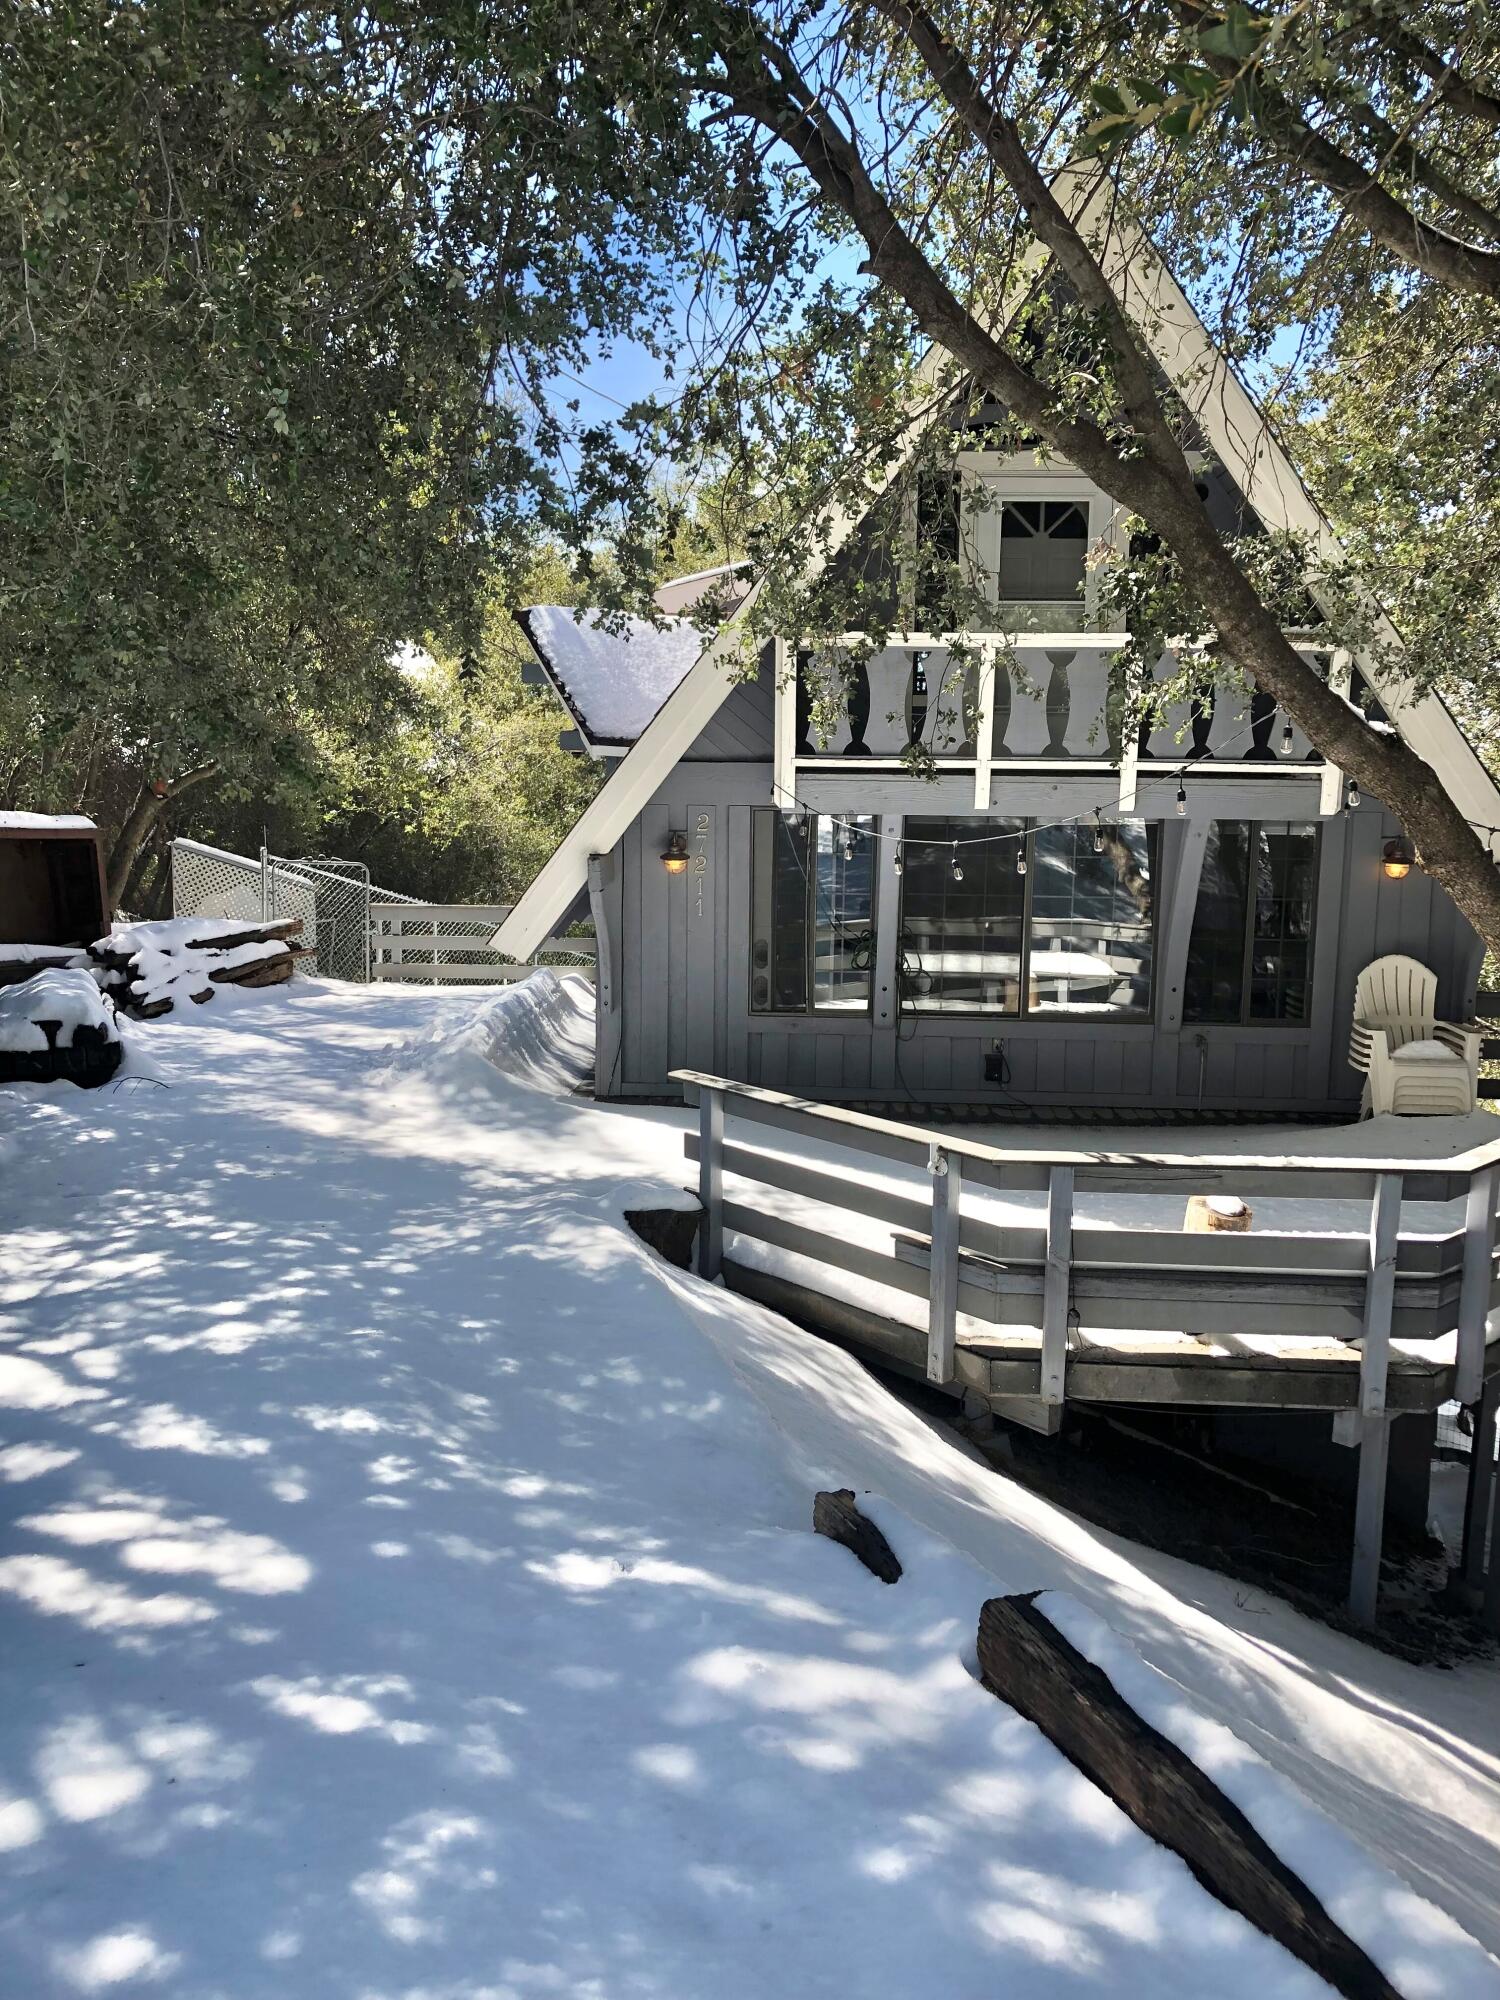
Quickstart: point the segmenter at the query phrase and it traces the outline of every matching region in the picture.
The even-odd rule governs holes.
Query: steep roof
[[[1124,212],[1112,184],[1099,168],[1073,164],[1055,178],[1053,189],[1093,245],[1115,293],[1217,456],[1268,530],[1298,532],[1332,568],[1341,556],[1340,544],[1266,416],[1218,348],[1149,237]],[[587,882],[589,856],[610,851],[730,693],[742,622],[760,590],[755,583],[573,826],[494,936],[495,946],[519,961],[528,958]],[[1430,693],[1413,702],[1385,684],[1368,654],[1356,659],[1405,741],[1432,765],[1465,815],[1482,824],[1500,824],[1500,789],[1440,698]],[[1048,259],[1035,243],[1017,268],[999,323],[1006,324],[1031,277]],[[825,536],[823,562],[833,559],[857,524],[841,514]],[[886,485],[899,476],[914,449],[921,419],[914,413],[904,449],[886,468]],[[940,373],[945,356],[932,349],[918,378],[917,408]],[[1399,635],[1382,619],[1378,637],[1399,646]]]
[[[598,754],[622,754],[635,743],[669,696],[696,663],[703,649],[703,636],[688,618],[671,618],[661,628],[639,617],[616,621],[617,629],[608,629],[598,615],[555,605],[538,605],[521,611],[517,618],[548,679],[574,719],[589,748]]]

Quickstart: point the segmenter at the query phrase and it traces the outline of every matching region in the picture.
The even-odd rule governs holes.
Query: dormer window
[[[1074,500],[1018,499],[1002,501],[998,569],[998,595],[1001,603],[1078,604],[1084,599],[1089,527],[1087,504]]]

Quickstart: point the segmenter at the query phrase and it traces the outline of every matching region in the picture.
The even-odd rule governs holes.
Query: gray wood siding
[[[618,993],[620,1049],[613,1062],[613,1095],[671,1096],[670,1069],[691,1066],[818,1098],[1123,1110],[1154,1108],[1326,1113],[1356,1107],[1361,1079],[1347,1064],[1348,1030],[1356,975],[1372,957],[1394,951],[1408,952],[1438,973],[1440,1011],[1453,1019],[1471,1015],[1480,962],[1478,940],[1443,892],[1419,871],[1393,883],[1381,871],[1381,843],[1398,828],[1375,803],[1323,821],[1312,989],[1307,1022],[1250,1027],[1180,1023],[1171,1001],[1187,946],[1191,912],[1173,903],[1196,890],[1193,829],[1198,814],[1244,817],[1254,796],[1243,777],[1214,782],[1200,767],[1193,786],[1193,821],[1175,821],[1169,799],[1147,810],[1163,814],[1157,1024],[902,1015],[878,1026],[872,1018],[764,1016],[749,1012],[750,812],[771,803],[770,760],[748,762],[732,752],[682,763],[616,848],[621,939]],[[931,783],[880,772],[882,809],[924,815],[939,809]],[[659,858],[674,828],[704,857],[702,914],[697,910],[697,874],[669,878]],[[1059,810],[1055,784],[1038,778],[1034,800],[1014,775],[1007,777],[1007,808],[1046,819]],[[762,692],[742,687],[721,712],[738,726],[758,714],[770,739],[769,684]],[[1316,819],[1315,780],[1294,794],[1275,786],[1279,814]],[[849,772],[838,803],[848,810],[870,811],[865,789],[878,775]],[[999,1044],[1009,1074],[1003,1085],[984,1080],[985,1057]]]
[[[764,663],[754,679],[736,684],[714,718],[686,753],[685,762],[726,762],[767,760],[772,752],[774,699],[772,674]]]

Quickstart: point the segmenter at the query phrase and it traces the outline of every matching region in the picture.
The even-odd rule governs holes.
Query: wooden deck
[[[1367,1622],[1375,1617],[1390,1419],[1455,1400],[1476,1407],[1474,1559],[1500,1619],[1500,1533],[1487,1571],[1490,1434],[1500,1402],[1500,1341],[1487,1338],[1500,1293],[1495,1252],[1500,1136],[1434,1156],[1427,1122],[1416,1120],[1405,1157],[1359,1151],[1355,1132],[1313,1134],[1295,1153],[1117,1150],[1026,1141],[1000,1146],[687,1071],[673,1077],[699,1095],[700,1125],[684,1142],[700,1171],[700,1271],[948,1389],[978,1394],[1000,1415],[1052,1432],[1067,1402],[1330,1412],[1337,1441],[1359,1448],[1359,1498],[1350,1605]],[[1262,1203],[1278,1225],[1245,1233],[1193,1232],[1159,1217],[1213,1192]],[[1104,1195],[1156,1208],[1154,1226],[1104,1225],[1087,1208]]]

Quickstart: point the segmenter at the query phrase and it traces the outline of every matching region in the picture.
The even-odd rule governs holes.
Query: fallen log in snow
[[[1035,1593],[990,1599],[981,1608],[977,1655],[983,1685],[1032,1722],[1148,1835],[1176,1853],[1209,1891],[1306,1964],[1346,2000],[1401,2000],[1380,1969],[1336,1923],[1302,1880],[1281,1860],[1240,1809],[1173,1743],[1140,1717],[1101,1669],[1085,1658],[1036,1606]]]
[[[867,1569],[886,1584],[894,1584],[903,1574],[902,1566],[881,1530],[859,1511],[853,1490],[837,1489],[815,1493],[813,1516],[814,1530],[849,1549]]]

